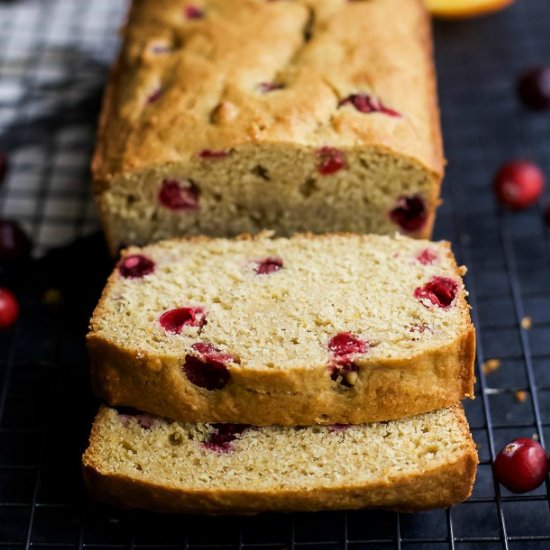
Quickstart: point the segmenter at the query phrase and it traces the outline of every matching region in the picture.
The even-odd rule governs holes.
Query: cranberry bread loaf
[[[272,239],[265,234],[237,239],[194,238],[162,242],[142,248],[131,248],[124,252],[94,313],[88,335],[94,391],[112,405],[124,405],[169,418],[192,422],[232,422],[262,425],[353,424],[404,417],[448,406],[473,393],[474,333],[461,277],[465,269],[457,267],[447,242],[433,243],[399,236],[309,235]]]
[[[241,0],[135,0],[127,22],[122,50],[106,90],[93,166],[96,196],[107,238],[114,252],[121,244],[142,244],[176,235],[228,236],[270,228],[285,236],[298,231],[349,231],[393,234],[397,230],[417,237],[429,237],[438,200],[443,164],[429,22],[422,0],[301,0],[293,1]]]
[[[446,507],[464,500],[470,495],[476,471],[477,455],[462,408],[455,406],[403,420],[354,426],[274,427],[257,428],[233,424],[187,424],[172,422],[148,415],[120,413],[107,407],[101,408],[93,426],[89,446],[83,457],[85,479],[89,489],[96,498],[122,506],[172,512],[246,513],[265,511],[307,511],[372,507],[409,511]]]

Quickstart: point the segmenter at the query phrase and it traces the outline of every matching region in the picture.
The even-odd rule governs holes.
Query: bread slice
[[[373,507],[405,511],[424,510],[451,505],[465,500],[471,493],[476,470],[477,455],[462,408],[457,406],[402,420],[353,426],[277,427],[256,428],[241,425],[191,424],[171,422],[149,415],[120,413],[113,409],[102,406],[93,426],[89,446],[83,457],[85,481],[90,491],[96,498],[124,507],[135,507],[167,512],[247,513],[265,511],[308,511]]]
[[[432,53],[430,22],[423,0],[304,0],[271,2],[262,0],[135,0],[123,36],[123,46],[105,93],[93,166],[95,194],[105,232],[113,252],[122,245],[141,244],[169,237],[196,235],[228,236],[270,228],[285,236],[300,231],[347,231],[392,234],[397,231],[426,239],[431,234],[444,166]]]
[[[448,406],[473,393],[474,333],[461,277],[465,269],[457,267],[447,242],[434,243],[401,237],[338,235],[318,236],[300,235],[290,239],[274,239],[264,235],[233,240],[200,238],[163,242],[143,248],[129,248],[111,276],[91,322],[88,344],[91,352],[93,385],[97,394],[112,405],[123,405],[177,420],[196,422],[238,422],[256,425],[300,425],[367,422],[400,418]]]

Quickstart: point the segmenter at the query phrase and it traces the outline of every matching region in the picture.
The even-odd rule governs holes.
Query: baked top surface
[[[260,428],[235,425],[177,423],[139,413],[130,415],[105,407],[101,408],[94,424],[89,447],[84,456],[84,463],[103,474],[121,477],[129,476],[139,481],[189,490],[218,491],[290,491],[302,489],[360,487],[364,485],[384,486],[415,476],[420,476],[463,459],[467,455],[475,458],[474,446],[462,408],[457,406],[401,420],[357,426],[271,427]]]
[[[207,344],[229,356],[230,368],[270,369],[339,364],[342,358],[352,358],[356,365],[373,360],[408,359],[420,353],[452,344],[471,327],[461,275],[463,271],[457,268],[447,243],[433,243],[400,237],[338,235],[328,236],[297,236],[291,239],[273,239],[262,237],[232,240],[201,238],[163,242],[140,249],[128,249],[112,275],[91,323],[91,335],[141,356],[182,358],[198,350],[192,346]],[[123,274],[125,265],[143,257],[153,263],[143,277],[128,277]],[[450,282],[453,295],[449,303],[437,305],[430,291],[441,292],[430,283],[441,280]]]
[[[166,163],[184,162],[205,150],[223,150],[269,144],[314,148],[333,146],[345,149],[373,145],[416,159],[437,175],[443,170],[428,18],[420,0],[299,0],[295,1],[231,0],[197,0],[192,3],[179,0],[136,0],[129,15],[121,55],[107,90],[94,165],[95,178],[101,180]],[[345,99],[360,93],[399,113],[399,117],[380,112],[363,113]]]

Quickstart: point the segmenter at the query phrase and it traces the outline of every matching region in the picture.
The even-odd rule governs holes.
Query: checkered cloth
[[[118,45],[117,29],[124,17],[126,2],[118,0],[20,0],[0,4],[0,148],[8,155],[9,171],[0,193],[0,217],[19,220],[33,237],[36,255],[40,255],[49,249],[66,244],[97,229],[98,225],[91,194],[89,165],[94,143],[94,137],[103,84]]]

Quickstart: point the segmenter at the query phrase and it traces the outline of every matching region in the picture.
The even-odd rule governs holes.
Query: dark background
[[[111,266],[91,206],[88,167],[103,80],[116,47],[115,29],[122,19],[125,4],[116,0],[15,0],[0,3],[0,147],[10,155],[10,173],[0,193],[0,216],[18,218],[33,236],[37,260],[18,273],[2,273],[2,282],[17,292],[23,306],[20,321],[12,331],[0,333],[0,549],[47,548],[127,549],[162,548],[322,549],[495,550],[504,548],[532,550],[550,549],[550,513],[547,484],[527,495],[514,495],[494,485],[490,460],[507,441],[520,435],[550,440],[550,234],[541,214],[545,201],[523,213],[508,213],[497,207],[489,184],[500,163],[519,157],[537,161],[550,177],[550,113],[529,113],[519,103],[514,92],[517,75],[531,66],[550,61],[550,2],[546,0],[518,0],[512,8],[492,16],[461,22],[435,23],[436,52],[448,169],[435,236],[452,240],[458,258],[470,268],[467,280],[478,336],[477,400],[465,404],[482,461],[472,499],[449,510],[410,515],[376,512],[269,515],[247,518],[204,518],[121,511],[89,502],[81,481],[80,458],[97,404],[90,394],[84,338],[88,319]],[[498,371],[485,375],[478,368],[488,358],[501,359]],[[526,390],[528,399],[518,403],[515,391]],[[532,319],[531,329],[520,328],[525,315]]]

